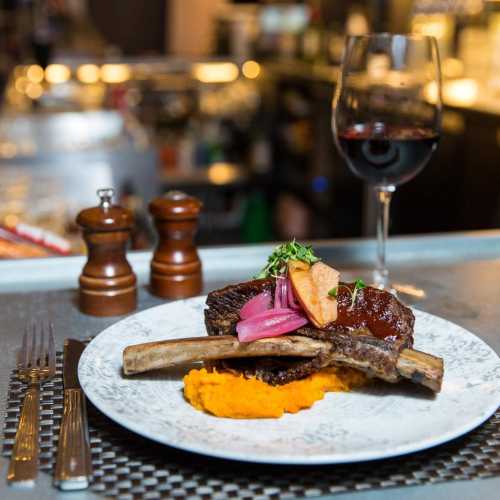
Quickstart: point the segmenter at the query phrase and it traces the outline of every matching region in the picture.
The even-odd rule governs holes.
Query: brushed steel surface
[[[389,271],[395,270],[399,267],[411,266],[416,263],[420,266],[434,266],[479,260],[500,259],[500,230],[486,230],[463,233],[452,233],[429,235],[390,237],[387,246]],[[63,258],[12,260],[0,261],[0,293],[60,290],[77,287],[79,275],[87,257],[76,256]],[[223,280],[229,282],[251,276],[262,268],[276,243],[256,245],[240,245],[200,248],[198,251],[203,264],[203,277],[208,282]],[[354,269],[362,269],[369,270],[374,267],[376,247],[376,242],[372,239],[348,239],[344,240],[325,240],[312,242],[318,255],[343,270]],[[140,252],[129,252],[127,256],[137,276],[139,286],[148,284],[152,253],[147,251]],[[391,280],[398,282],[397,275],[392,274]]]

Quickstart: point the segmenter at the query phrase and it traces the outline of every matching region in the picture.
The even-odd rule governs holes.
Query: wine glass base
[[[389,285],[388,274],[388,270],[386,269],[382,270],[376,269],[373,272],[373,279],[374,287],[383,290],[387,290],[391,287]]]
[[[400,283],[389,283],[386,285],[382,286],[379,284],[374,283],[369,286],[382,290],[386,291],[397,297],[401,296],[405,296],[410,297],[417,300],[424,300],[427,296],[425,290],[410,284]]]
[[[406,283],[389,282],[388,272],[381,272],[378,270],[374,270],[373,275],[373,287],[387,291],[396,296],[400,294],[412,297],[413,298],[422,300],[426,298],[426,291],[414,285]]]
[[[392,283],[392,287],[395,291],[397,293],[403,294],[409,296],[416,299],[424,300],[427,296],[425,290],[414,285],[406,283]]]
[[[397,297],[398,295],[398,290],[390,284],[388,284],[383,286],[379,284],[374,283],[370,285],[371,287],[388,292]]]

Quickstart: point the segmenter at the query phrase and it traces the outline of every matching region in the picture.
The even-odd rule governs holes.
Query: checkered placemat
[[[442,446],[403,457],[368,463],[325,466],[287,466],[255,465],[204,457],[159,445],[135,435],[112,422],[90,405],[88,414],[93,466],[92,490],[103,495],[127,499],[143,498],[238,499],[257,499],[261,500],[310,497],[340,492],[490,477],[500,474],[500,410],[483,425],[467,435]],[[44,385],[41,392],[41,445],[40,468],[51,474],[54,465],[60,421],[63,409],[62,356],[59,352],[56,377]],[[9,456],[12,448],[25,387],[12,373],[10,382],[7,411],[4,429],[3,455]]]

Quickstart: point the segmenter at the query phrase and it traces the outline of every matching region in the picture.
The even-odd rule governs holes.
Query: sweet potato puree
[[[295,413],[302,409],[311,407],[315,401],[323,399],[325,392],[345,392],[366,383],[367,377],[359,371],[348,368],[326,368],[302,380],[295,381],[281,386],[272,386],[254,378],[249,379],[229,373],[208,372],[205,368],[198,370],[191,370],[184,378],[184,396],[194,407],[220,417],[239,418],[279,418],[286,412]]]

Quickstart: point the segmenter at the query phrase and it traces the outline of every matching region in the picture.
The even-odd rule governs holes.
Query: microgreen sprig
[[[302,245],[294,240],[277,246],[271,255],[269,256],[267,265],[254,277],[258,279],[270,277],[274,277],[276,278],[285,274],[287,270],[287,264],[289,260],[299,260],[309,264],[313,264],[321,259],[315,256],[311,246],[309,245]]]
[[[366,287],[366,285],[362,279],[356,279],[354,283],[354,287],[352,290],[346,285],[340,285],[329,290],[328,295],[332,297],[336,298],[340,288],[346,288],[351,295],[351,303],[347,311],[352,311],[355,303],[356,298],[358,291]]]

